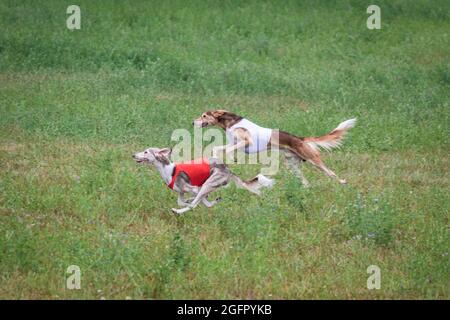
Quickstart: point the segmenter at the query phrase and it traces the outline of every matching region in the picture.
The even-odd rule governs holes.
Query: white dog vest
[[[245,153],[254,153],[263,151],[267,149],[272,133],[272,129],[266,128],[261,127],[250,121],[244,118],[226,130],[226,135],[229,143],[235,144],[237,142],[237,138],[233,135],[233,131],[238,128],[242,128],[247,130],[251,136],[253,143],[244,149]]]

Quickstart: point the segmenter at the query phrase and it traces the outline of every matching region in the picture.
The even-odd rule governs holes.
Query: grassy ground
[[[266,298],[270,299],[327,298],[450,298],[449,171],[448,152],[450,72],[449,14],[447,1],[378,1],[382,15],[382,30],[366,29],[367,8],[371,1],[266,1],[124,2],[78,1],[82,14],[81,30],[69,31],[65,25],[67,4],[60,1],[4,1],[0,2],[0,280],[0,298]],[[176,204],[176,195],[165,187],[156,173],[131,162],[130,154],[149,146],[171,146],[170,132],[178,127],[192,130],[191,121],[204,110],[218,107],[232,110],[264,125],[305,136],[323,134],[351,116],[359,119],[341,150],[323,156],[328,166],[350,182],[343,187],[308,166],[304,171],[312,186],[306,190],[283,166],[275,177],[278,185],[259,199],[233,187],[218,191],[224,201],[212,209],[201,208],[177,218],[168,211]],[[81,290],[65,290],[67,266],[79,265],[82,273]],[[367,290],[367,266],[378,265],[382,273],[381,290]],[[232,170],[247,179],[259,171],[258,166],[232,165]]]

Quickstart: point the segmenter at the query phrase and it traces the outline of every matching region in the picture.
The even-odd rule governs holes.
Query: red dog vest
[[[179,163],[175,165],[174,173],[171,181],[168,185],[169,188],[173,189],[174,184],[177,177],[182,171],[187,174],[190,180],[191,185],[196,186],[202,186],[207,179],[209,178],[210,174],[210,165],[208,159],[204,158],[205,159],[199,159],[193,160],[186,162]]]

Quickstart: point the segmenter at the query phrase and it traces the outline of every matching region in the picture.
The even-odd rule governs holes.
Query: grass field
[[[449,149],[448,145],[450,94],[450,18],[448,1],[375,1],[381,9],[382,30],[368,30],[366,9],[373,1],[76,1],[81,9],[81,30],[66,29],[66,9],[70,2],[0,1],[0,266],[0,299],[125,299],[217,298],[286,299],[336,298],[349,299],[450,299]],[[258,199],[233,186],[217,192],[224,200],[214,208],[198,208],[178,218],[169,211],[176,205],[176,194],[166,187],[156,172],[134,163],[129,155],[150,146],[169,147],[172,130],[179,128],[193,130],[191,121],[207,109],[229,109],[261,124],[303,136],[322,135],[347,118],[359,118],[341,150],[323,154],[324,162],[350,183],[344,187],[307,165],[303,171],[312,185],[305,189],[283,165],[276,175],[277,185]],[[81,290],[66,289],[67,266],[78,265],[81,269]],[[372,264],[381,268],[381,290],[367,290],[367,269]],[[260,170],[258,165],[231,165],[233,171],[248,179]]]

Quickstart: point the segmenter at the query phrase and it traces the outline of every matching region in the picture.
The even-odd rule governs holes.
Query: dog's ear
[[[170,157],[172,150],[168,148],[164,148],[159,150],[155,153],[155,158],[159,161],[163,163],[168,164],[170,163]]]
[[[214,116],[212,117],[218,118],[222,116],[226,113],[228,112],[225,110],[214,110],[216,111],[212,111],[211,114]]]

